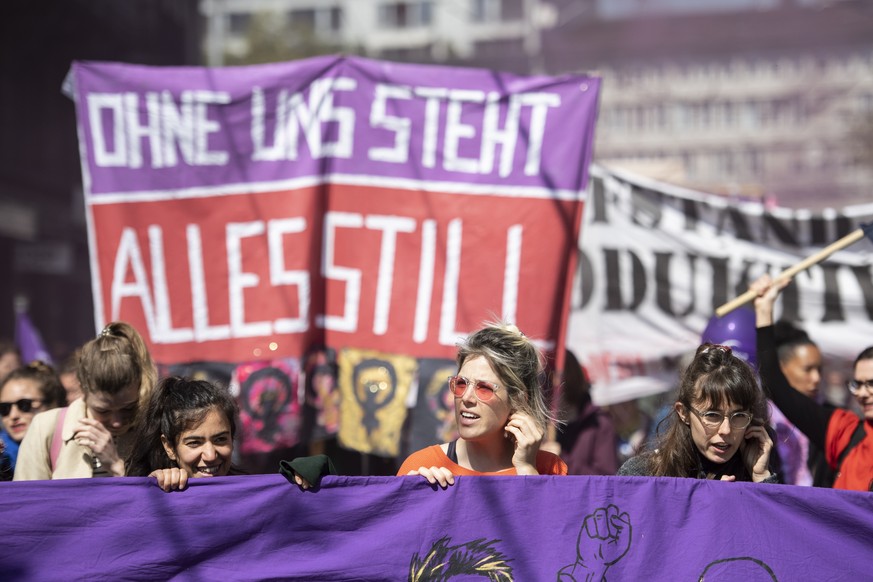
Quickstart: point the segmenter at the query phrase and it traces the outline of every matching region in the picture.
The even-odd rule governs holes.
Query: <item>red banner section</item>
[[[366,347],[416,356],[452,357],[455,342],[486,319],[504,317],[515,322],[532,338],[556,338],[568,278],[567,249],[575,247],[580,202],[442,193],[331,184],[287,191],[92,205],[104,320],[124,319],[147,333],[155,359],[167,363],[200,360],[237,361],[299,355],[311,344]]]

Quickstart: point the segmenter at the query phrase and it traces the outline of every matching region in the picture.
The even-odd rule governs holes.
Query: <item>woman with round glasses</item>
[[[853,365],[853,377],[848,386],[861,408],[863,419],[848,410],[821,405],[815,400],[793,389],[780,371],[773,330],[773,308],[778,295],[791,280],[774,281],[765,274],[749,286],[759,295],[755,301],[758,357],[762,382],[770,397],[788,419],[816,445],[823,450],[828,465],[838,473],[833,488],[865,491],[873,490],[873,347],[868,347],[857,356]]]
[[[65,404],[64,390],[59,378],[52,368],[40,361],[35,361],[27,365],[17,368],[0,381],[0,421],[2,421],[2,431],[0,435],[10,460],[10,470],[14,471],[20,444],[27,432],[35,415],[40,412],[56,408]],[[0,480],[12,480],[12,474],[0,475]]]
[[[454,483],[454,477],[460,475],[567,475],[567,466],[555,454],[539,450],[547,425],[551,420],[542,390],[543,358],[537,347],[513,325],[496,323],[487,325],[467,338],[459,347],[457,357],[458,373],[448,379],[448,387],[454,398],[455,418],[460,438],[455,441],[425,448],[409,456],[399,469],[397,475],[422,475],[428,482],[445,488]]]
[[[699,347],[693,360],[681,378],[677,399],[671,414],[661,422],[668,426],[650,450],[624,462],[617,475],[680,477],[728,481],[777,482],[776,474],[770,471],[769,463],[773,442],[765,427],[768,417],[768,409],[765,397],[759,388],[753,371],[748,364],[732,354],[730,347],[706,343]]]

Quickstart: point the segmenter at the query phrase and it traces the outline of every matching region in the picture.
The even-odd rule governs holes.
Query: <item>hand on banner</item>
[[[89,418],[81,418],[73,432],[73,439],[80,445],[89,449],[92,456],[98,462],[97,466],[104,466],[113,476],[124,476],[124,464],[117,451],[114,440],[110,432],[99,421]]]
[[[518,475],[537,475],[536,462],[537,454],[544,436],[543,432],[528,414],[520,412],[514,412],[510,417],[505,429],[507,437],[511,438],[514,443],[514,450],[512,461]]]
[[[293,478],[295,483],[302,489],[305,490],[309,489],[313,486],[309,482],[298,474],[294,474]]]
[[[752,477],[753,482],[759,483],[770,477],[769,464],[770,454],[773,446],[773,442],[766,430],[764,426],[749,426],[746,430],[744,437],[745,439],[741,446],[744,463],[749,473]]]
[[[429,468],[421,466],[418,470],[413,470],[407,473],[407,475],[422,475],[432,485],[438,484],[441,488],[445,489],[449,486],[454,484],[454,476],[448,468],[434,466]]]
[[[149,477],[153,477],[157,478],[159,487],[166,492],[176,491],[180,491],[187,488],[188,475],[187,472],[178,468],[171,468],[167,469],[158,469],[149,474]]]
[[[776,300],[781,291],[793,280],[791,278],[774,281],[769,274],[764,274],[754,281],[750,286],[750,290],[754,291],[757,295],[754,302],[756,317],[756,327],[762,327],[773,324],[773,308]]]

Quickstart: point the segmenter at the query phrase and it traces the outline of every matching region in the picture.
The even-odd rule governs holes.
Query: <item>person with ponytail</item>
[[[513,325],[499,322],[488,324],[468,337],[459,347],[457,357],[458,373],[448,379],[448,388],[454,398],[455,419],[460,438],[455,441],[425,448],[408,456],[396,475],[420,475],[430,483],[444,488],[454,484],[454,475],[567,475],[567,466],[557,455],[540,449],[550,418],[543,390],[543,357],[538,348]]]
[[[21,445],[14,480],[28,480],[124,476],[124,459],[132,449],[133,440],[131,429],[141,404],[147,400],[157,380],[157,371],[140,334],[126,322],[111,322],[97,336],[82,347],[77,373],[84,396],[70,403],[68,407],[40,413],[34,417],[31,427]]]
[[[133,450],[126,464],[126,474],[130,476],[148,476],[157,478],[159,486],[165,491],[184,490],[189,479],[242,474],[231,463],[236,432],[238,409],[235,401],[228,390],[206,381],[170,376],[161,381],[141,411],[136,426]]]
[[[769,419],[767,401],[750,366],[732,353],[731,347],[707,343],[698,348],[694,358],[682,376],[676,401],[670,414],[661,422],[666,424],[666,431],[658,430],[659,437],[649,450],[626,461],[618,470],[619,476],[653,476],[777,483],[777,475],[770,470],[770,454],[774,444],[766,426]]]

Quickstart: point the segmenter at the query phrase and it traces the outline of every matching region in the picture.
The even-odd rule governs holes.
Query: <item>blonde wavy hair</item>
[[[485,358],[507,391],[510,403],[513,409],[527,414],[534,419],[541,429],[545,430],[550,422],[558,422],[551,414],[547,405],[543,387],[545,380],[545,358],[541,350],[513,324],[501,321],[485,322],[483,327],[458,344],[457,365],[459,370],[468,359],[480,356]]]

